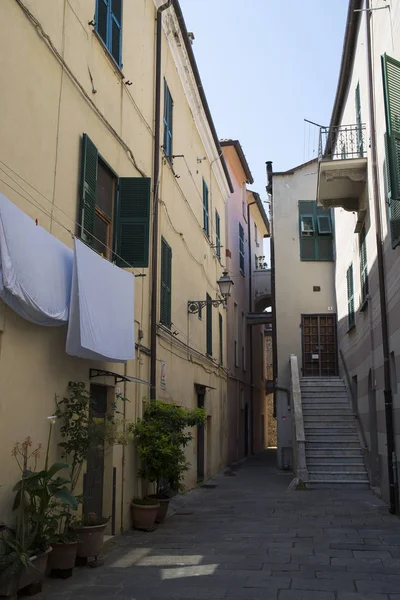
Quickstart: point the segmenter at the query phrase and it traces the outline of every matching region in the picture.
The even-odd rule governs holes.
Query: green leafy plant
[[[146,506],[150,506],[156,504],[157,504],[157,499],[153,498],[147,498],[133,497],[132,499],[132,503],[134,504]]]
[[[204,424],[206,418],[204,409],[197,408],[193,410],[159,401],[145,401],[143,417],[134,424],[128,426],[129,431],[133,434],[141,462],[141,467],[138,474],[144,481],[156,483],[156,496],[160,498],[169,498],[173,490],[182,491],[184,475],[190,466],[186,459],[184,448],[189,444],[193,437],[190,428]]]
[[[103,525],[109,521],[109,518],[103,517],[99,517],[93,512],[89,512],[88,514],[82,517],[82,519],[76,520],[73,524],[73,528],[96,526]]]

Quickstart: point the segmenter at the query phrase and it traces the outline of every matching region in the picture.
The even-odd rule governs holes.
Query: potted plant
[[[123,433],[119,434],[117,421],[115,415],[119,413],[116,402],[111,403],[112,412],[106,414],[104,419],[90,419],[90,394],[86,388],[84,382],[68,382],[68,396],[60,401],[56,396],[56,415],[60,421],[60,432],[63,440],[59,445],[62,452],[62,458],[70,462],[70,490],[73,494],[80,479],[82,469],[91,449],[100,443],[109,445],[126,443],[127,439],[124,426]],[[78,539],[77,548],[77,557],[84,559],[98,556],[103,545],[105,528],[109,519],[90,512],[79,520],[67,520],[63,531],[76,535]],[[71,548],[65,544],[64,552],[72,552]],[[128,400],[121,395],[117,395],[117,399]]]
[[[205,419],[204,409],[198,408],[193,410],[159,401],[145,401],[143,416],[137,423],[129,426],[135,440],[141,463],[139,475],[146,483],[145,498],[158,502],[159,506],[156,517],[156,522],[163,523],[168,509],[169,502],[173,493],[183,491],[183,483],[184,475],[190,466],[186,459],[184,448],[192,441],[191,428],[204,423]],[[149,482],[155,484],[155,491],[152,495],[147,494]]]
[[[49,466],[49,452],[52,429],[56,418],[51,417],[44,469],[37,471],[37,464],[42,447],[40,443],[32,450],[32,441],[30,437],[26,438],[24,442],[15,444],[12,452],[21,471],[21,480],[12,488],[16,493],[13,507],[16,513],[16,528],[7,528],[2,540],[3,550],[0,562],[0,574],[3,584],[12,588],[21,589],[29,585],[36,584],[39,592],[43,580],[49,554],[51,550],[50,542],[58,523],[54,513],[55,507],[61,503],[72,508],[76,508],[77,502],[66,486],[69,480],[59,476],[58,472],[70,466],[64,463],[55,463]]]
[[[134,528],[140,530],[149,531],[153,530],[154,526],[160,506],[160,502],[156,499],[152,498],[147,498],[143,499],[139,497],[134,497],[132,500],[131,505],[132,523]]]

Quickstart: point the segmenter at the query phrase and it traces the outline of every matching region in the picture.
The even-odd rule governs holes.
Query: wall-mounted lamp
[[[215,299],[199,301],[188,301],[188,311],[191,315],[197,313],[208,304],[210,303],[212,306],[217,307],[221,305],[226,305],[227,298],[230,296],[230,293],[233,282],[229,275],[227,271],[224,271],[221,278],[217,282],[220,289],[220,292],[224,299]]]

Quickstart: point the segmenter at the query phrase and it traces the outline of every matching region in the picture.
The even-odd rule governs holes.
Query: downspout
[[[274,397],[273,415],[276,419],[276,397],[278,368],[277,351],[277,338],[276,315],[276,300],[275,265],[274,234],[273,201],[273,178],[272,161],[266,161],[267,182],[267,186],[266,190],[269,195],[271,200],[270,205],[270,220],[271,224],[270,243],[271,269],[271,299],[272,321],[272,340],[273,362],[273,382],[274,386],[273,399]]]
[[[393,398],[391,386],[390,367],[390,359],[388,321],[385,281],[384,260],[382,242],[381,219],[381,212],[376,155],[375,103],[374,99],[373,76],[371,30],[371,20],[372,16],[370,0],[366,0],[367,63],[368,73],[368,82],[370,125],[371,159],[375,217],[377,255],[382,336],[382,341],[384,365],[384,389],[388,470],[389,490],[389,509],[392,514],[398,514],[398,491],[396,479],[396,453],[393,418]]]
[[[156,396],[157,333],[157,321],[158,267],[159,229],[159,204],[158,199],[160,168],[160,152],[161,100],[161,61],[162,39],[162,13],[171,6],[173,0],[169,0],[157,9],[156,24],[156,53],[155,76],[155,91],[154,126],[155,130],[154,137],[153,187],[153,213],[152,236],[151,279],[151,337],[150,341],[151,351],[150,374],[150,398],[155,400]]]
[[[254,416],[253,412],[254,394],[253,388],[254,384],[253,361],[253,328],[250,324],[249,330],[250,344],[250,453],[254,455],[254,441],[253,437],[254,425],[253,420]],[[249,305],[249,312],[252,312],[253,305],[252,298],[253,300],[252,285],[252,261],[251,238],[250,215],[250,206],[257,203],[254,201],[247,204],[247,215],[248,237],[248,257],[249,279],[249,297],[248,301]]]

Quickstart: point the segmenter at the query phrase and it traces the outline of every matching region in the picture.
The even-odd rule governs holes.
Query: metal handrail
[[[325,127],[320,127],[318,156],[320,160],[326,159],[333,160],[341,160],[358,158],[362,158],[366,156],[365,124],[352,124],[350,125],[345,125]]]

